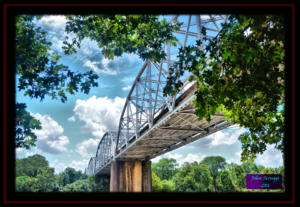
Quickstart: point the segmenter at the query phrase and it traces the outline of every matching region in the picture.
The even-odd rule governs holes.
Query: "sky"
[[[107,130],[117,130],[120,117],[126,98],[135,79],[144,62],[137,55],[127,54],[112,60],[106,59],[101,53],[101,49],[98,47],[96,42],[89,39],[85,39],[77,53],[69,56],[64,55],[61,47],[66,34],[64,30],[66,22],[66,18],[62,15],[58,16],[49,15],[33,21],[47,33],[47,38],[52,44],[51,50],[62,56],[60,63],[66,65],[73,71],[86,72],[92,70],[100,76],[98,82],[99,86],[91,89],[89,94],[77,93],[74,95],[67,95],[68,101],[64,103],[47,97],[41,102],[36,99],[31,99],[27,96],[24,96],[24,91],[16,91],[16,101],[20,103],[26,103],[27,109],[35,119],[40,120],[43,129],[34,131],[37,136],[37,141],[36,146],[29,150],[17,148],[16,153],[17,158],[22,158],[30,156],[34,154],[40,154],[46,157],[51,167],[55,168],[55,173],[60,173],[67,167],[72,167],[78,170],[84,171],[88,164],[90,157],[95,155],[97,146],[101,138]],[[160,158],[175,158],[180,166],[185,162],[201,161],[205,156],[215,156],[219,155],[224,157],[228,163],[236,163],[240,164],[241,144],[237,139],[240,134],[248,130],[237,126],[232,126],[160,156],[151,160],[156,163]],[[263,165],[267,167],[278,167],[283,165],[282,153],[273,147],[275,145],[268,145],[266,151],[262,154],[257,156],[255,163]],[[165,18],[169,20],[171,16],[162,16],[159,18]]]

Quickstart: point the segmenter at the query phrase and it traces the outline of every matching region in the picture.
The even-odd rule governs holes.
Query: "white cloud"
[[[168,153],[165,154],[165,157],[170,158],[168,159],[172,158],[177,160],[182,158],[184,156],[181,154],[168,152]]]
[[[73,116],[72,116],[68,118],[68,121],[73,122],[77,121],[75,120],[77,119]]]
[[[257,155],[257,158],[255,159],[255,163],[258,164],[262,165],[266,167],[278,167],[283,166],[283,160],[281,151],[275,148],[275,144],[271,144],[273,145],[267,145],[267,147],[266,151],[262,154]]]
[[[177,162],[178,162],[180,166],[186,162],[187,162],[191,163],[195,161],[199,162],[202,161],[203,158],[207,156],[201,153],[188,153],[187,155],[177,160]]]
[[[137,55],[125,54],[120,57],[116,57],[112,60],[107,59],[102,55],[101,50],[98,46],[97,42],[88,38],[84,38],[81,43],[81,47],[77,48],[77,52],[69,56],[70,60],[84,70],[93,70],[95,73],[109,75],[116,75],[122,72],[126,71],[126,69],[132,69],[142,64],[141,58],[140,60]],[[67,21],[66,17],[62,15],[44,15],[38,20],[35,19],[34,22],[37,26],[42,28],[42,30],[47,32],[47,37],[48,41],[52,43],[51,47],[53,51],[49,51],[52,53],[54,51],[58,53],[59,55],[63,55],[63,48],[62,50],[63,42],[68,36],[68,43],[77,36],[73,33],[66,33],[65,28]]]
[[[42,16],[41,19],[37,20],[34,20],[34,23],[38,26],[42,28],[43,30],[47,32],[47,37],[48,35],[49,40],[52,44],[52,46],[51,47],[56,51],[60,53],[62,53],[62,49],[64,38],[67,35],[65,31],[65,27],[67,20],[65,16],[61,15],[44,15],[46,16]]]
[[[58,30],[58,32],[60,31],[64,31],[67,20],[65,16],[61,15],[44,15],[46,16],[42,16],[41,19],[35,21],[38,25],[39,26],[44,28],[45,29],[53,31]]]
[[[230,145],[234,144],[237,140],[237,135],[236,137],[234,133],[233,135],[227,132],[223,132],[219,131],[214,134],[210,136],[212,136],[211,139],[212,139],[211,143],[211,147],[213,147],[221,145]]]
[[[136,77],[134,76],[130,76],[132,77],[125,77],[121,79],[121,81],[127,84],[128,84],[132,85],[134,80],[135,80]]]
[[[168,152],[168,153],[162,155],[155,158],[151,160],[153,163],[158,161],[163,158],[174,158],[181,167],[185,162],[187,162],[191,163],[195,161],[199,162],[203,161],[201,160],[207,156],[201,153],[189,153],[186,155],[181,154],[177,153]]]
[[[189,147],[196,148],[210,149],[214,149],[218,147],[225,146],[229,146],[234,144],[237,143],[239,135],[245,132],[247,130],[243,128],[238,128],[234,127],[236,128],[229,128],[219,131],[208,136],[200,139],[194,143],[190,143]]]
[[[241,164],[241,154],[242,150],[239,151],[235,153],[234,154],[232,157],[227,160],[227,163],[232,163]]]
[[[130,85],[129,85],[125,87],[122,87],[122,90],[125,91],[129,91],[130,90],[132,86]]]
[[[64,171],[67,166],[65,163],[59,162],[57,159],[55,160],[54,161],[49,163],[49,166],[55,169],[55,173],[58,174]]]
[[[16,154],[17,156],[25,151],[24,150],[23,148],[22,148],[16,148]]]
[[[84,141],[80,143],[76,146],[76,151],[84,158],[89,158],[93,156],[95,156],[97,147],[99,143],[100,139],[95,139],[91,138],[89,139]]]
[[[108,97],[104,97],[96,98],[96,96],[92,96],[92,97],[86,100],[82,100],[78,99],[73,110],[75,114],[80,120],[85,122],[85,125],[80,129],[84,133],[90,133],[97,138],[101,138],[106,131],[113,130],[117,130],[118,128],[120,116],[125,102],[125,98],[116,97],[113,99],[109,99]]]
[[[85,169],[88,165],[89,161],[89,159],[84,159],[80,161],[73,160],[70,164],[69,166],[77,170],[81,170],[83,173]]]
[[[96,73],[110,75],[117,75],[118,73],[118,71],[114,69],[108,67],[109,60],[105,58],[104,58],[100,61],[92,61],[88,60],[82,65],[91,69]]]
[[[36,141],[37,150],[41,150],[41,151],[53,154],[58,153],[67,152],[67,150],[66,146],[69,142],[69,141],[68,137],[63,135],[64,130],[62,126],[61,126],[54,120],[48,115],[42,115],[38,113],[34,114],[30,114],[35,118],[38,119],[41,123],[42,129],[40,130],[33,130],[37,137],[37,143]]]

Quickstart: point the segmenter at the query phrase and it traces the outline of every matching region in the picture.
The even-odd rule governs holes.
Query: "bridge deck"
[[[151,159],[165,153],[197,140],[215,132],[223,129],[231,125],[230,123],[224,121],[224,117],[220,112],[211,117],[211,121],[209,123],[205,120],[199,121],[194,112],[194,108],[193,101],[195,97],[193,94],[194,88],[193,86],[182,95],[182,96],[178,98],[177,107],[171,112],[165,111],[155,122],[154,126],[149,129],[147,128],[137,139],[133,138],[128,144],[129,145],[123,147],[121,151],[116,155],[115,159],[120,160],[142,160]],[[109,159],[104,167],[96,171],[96,174],[110,174],[110,165],[111,159]]]

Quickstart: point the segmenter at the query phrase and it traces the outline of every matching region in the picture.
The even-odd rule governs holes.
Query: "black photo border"
[[[33,3],[28,4],[20,3],[7,3],[3,5],[3,114],[3,204],[122,204],[143,204],[147,203],[154,204],[295,204],[295,5],[290,3],[261,4],[257,3],[236,3],[226,4],[220,3],[206,4],[160,4],[156,3],[148,4],[138,4],[134,3],[130,4],[119,3],[91,4],[85,3],[85,4]],[[286,130],[285,137],[291,137],[290,141],[285,140],[285,145],[286,149],[285,155],[286,189],[285,193],[185,193],[168,193],[16,193],[14,190],[14,180],[15,176],[14,169],[15,157],[14,138],[15,96],[14,48],[14,16],[21,13],[36,14],[63,14],[70,13],[74,14],[107,13],[143,13],[147,12],[161,14],[166,13],[170,14],[213,13],[243,13],[254,14],[272,13],[285,15],[286,19],[286,103],[286,114],[285,118]]]

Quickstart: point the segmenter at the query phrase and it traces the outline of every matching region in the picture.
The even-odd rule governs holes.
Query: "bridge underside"
[[[151,159],[162,154],[180,147],[203,137],[211,133],[213,129],[221,129],[215,125],[224,123],[224,116],[221,114],[217,114],[213,116],[211,122],[209,123],[203,120],[199,122],[197,117],[194,113],[193,105],[192,101],[175,112],[170,116],[166,119],[157,123],[152,129],[144,134],[137,140],[132,139],[131,143],[124,152],[121,152],[117,159],[124,160],[136,159],[138,160]],[[224,127],[224,125],[220,125]]]
[[[129,141],[127,145],[124,146],[115,158],[115,160],[122,161],[146,161],[173,150],[223,129],[231,125],[231,124],[225,121],[223,114],[217,113],[211,117],[211,121],[209,123],[205,120],[199,121],[194,111],[194,107],[193,103],[194,95],[190,95],[189,97],[185,97],[175,109],[170,113],[164,112],[162,115],[150,130],[146,130],[136,139],[135,137]],[[96,174],[104,174],[109,175],[111,172],[111,164],[112,160],[108,159],[105,166],[96,171]]]

